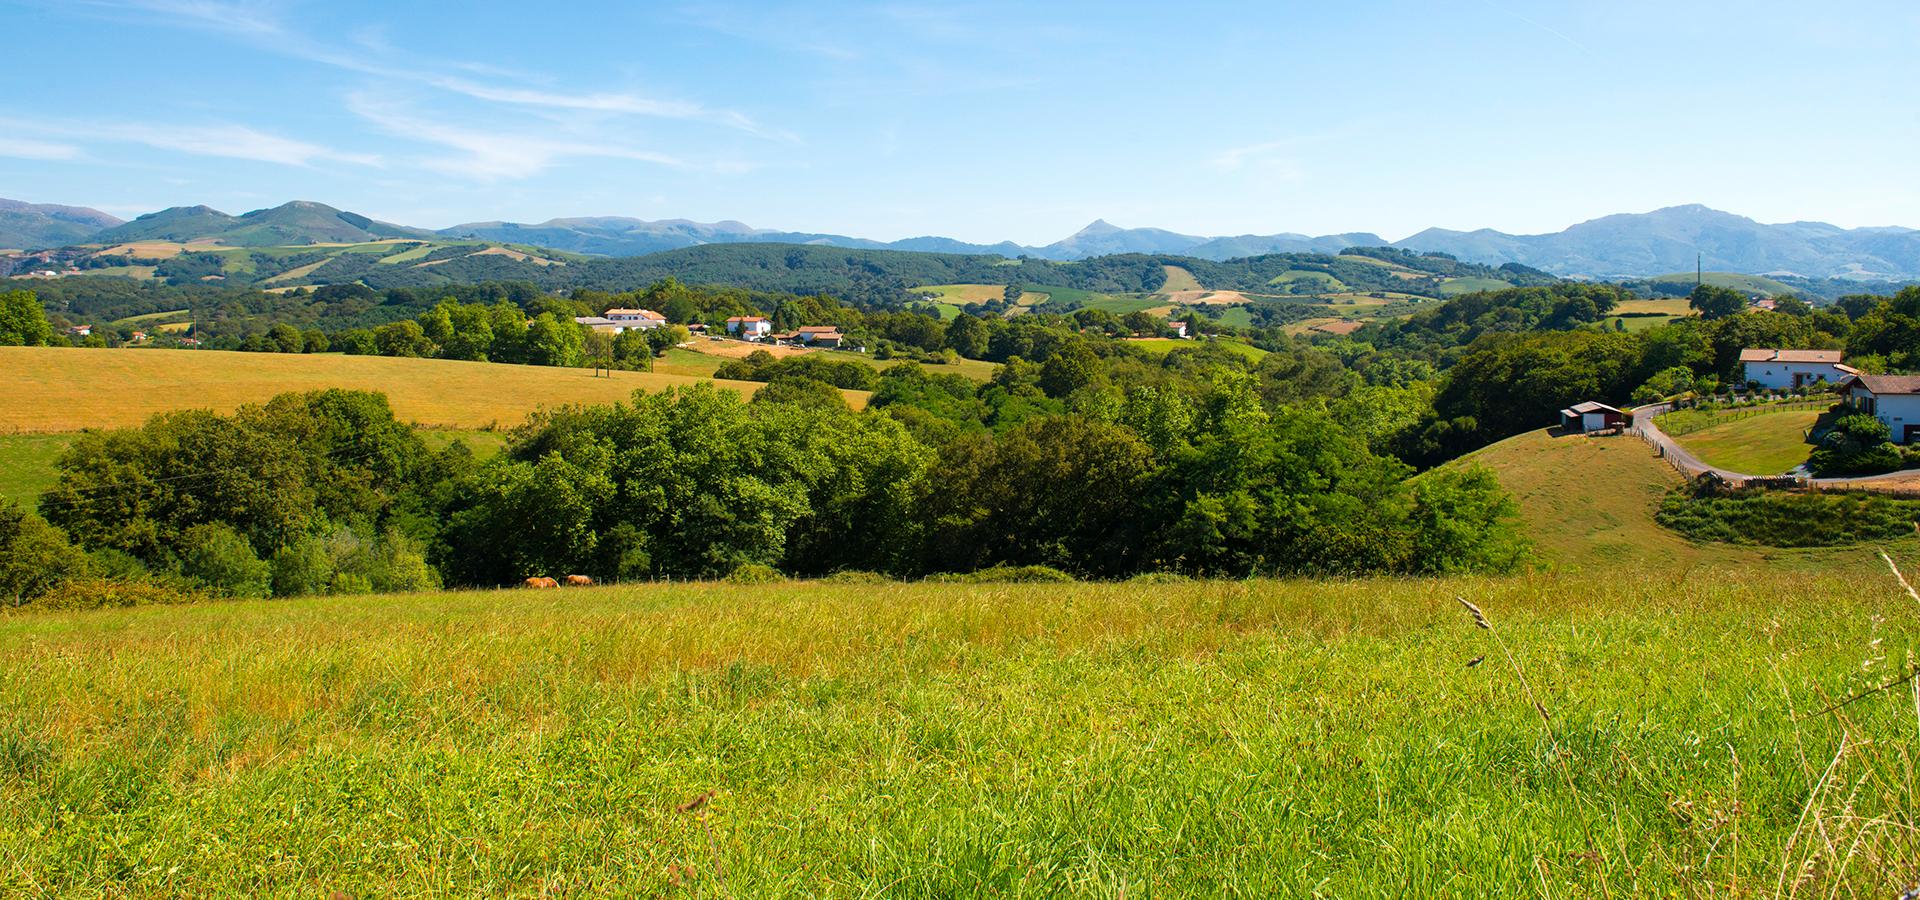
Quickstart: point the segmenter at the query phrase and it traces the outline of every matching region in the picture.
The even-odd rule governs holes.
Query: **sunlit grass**
[[[1920,609],[1881,568],[1824,575],[1697,569],[1690,572],[1486,579],[1104,585],[665,585],[218,604],[0,618],[0,892],[57,895],[410,895],[993,896],[1032,894],[1247,896],[1724,895],[1846,891],[1893,897],[1920,876],[1913,818],[1914,699],[1902,686],[1821,716],[1810,712],[1901,675],[1920,636]],[[1495,643],[1457,605],[1463,595],[1487,611],[1553,719],[1551,741]]]

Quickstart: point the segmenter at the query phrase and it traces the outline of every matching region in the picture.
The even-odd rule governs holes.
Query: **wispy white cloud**
[[[12,131],[79,142],[130,143],[201,156],[258,161],[308,168],[322,162],[337,162],[376,167],[383,161],[377,155],[354,153],[268,133],[239,124],[190,125],[147,123],[0,119],[0,125]],[[78,148],[37,139],[4,139],[24,144],[29,151],[36,148],[62,153]],[[70,158],[70,155],[37,158]]]
[[[401,55],[378,28],[362,27],[353,33],[354,48],[329,46],[283,24],[279,4],[260,0],[86,0],[91,7],[157,17],[172,24],[224,33],[248,40],[262,49],[362,74],[425,86],[487,102],[546,110],[568,110],[705,122],[768,138],[791,141],[794,136],[782,130],[764,127],[743,113],[683,100],[649,97],[637,93],[600,91],[570,92],[535,86],[482,82],[476,77],[507,78],[513,73],[485,63],[453,61],[426,68],[388,63],[379,58]]]
[[[365,93],[351,94],[348,109],[382,130],[397,137],[441,146],[456,151],[451,155],[428,157],[419,162],[428,168],[485,181],[517,179],[536,175],[570,158],[589,157],[627,160],[675,168],[717,168],[712,166],[695,166],[675,156],[603,141],[555,137],[548,134],[482,130],[450,124],[421,116],[401,104]]]
[[[1300,163],[1293,154],[1298,149],[1300,142],[1294,139],[1284,139],[1229,148],[1213,154],[1208,160],[1210,166],[1224,172],[1237,172],[1256,168],[1289,177],[1298,177],[1301,171]]]
[[[9,137],[0,137],[0,157],[37,160],[69,160],[79,158],[82,154],[82,149],[74,145],[44,141]]]

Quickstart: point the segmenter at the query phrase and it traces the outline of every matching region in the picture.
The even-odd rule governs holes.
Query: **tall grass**
[[[1920,606],[1881,570],[1809,575],[1747,569],[1664,576],[1094,585],[883,584],[673,585],[216,604],[0,617],[0,894],[64,896],[572,896],[684,894],[690,896],[1393,896],[1896,895],[1920,879],[1913,776],[1917,699],[1884,684],[1905,673],[1920,635]],[[1509,666],[1467,663],[1498,650],[1462,617],[1455,596],[1473,598],[1523,667],[1538,708]]]

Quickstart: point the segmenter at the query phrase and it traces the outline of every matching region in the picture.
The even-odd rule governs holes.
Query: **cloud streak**
[[[419,163],[427,168],[484,181],[519,179],[537,175],[569,158],[590,157],[626,160],[682,169],[701,168],[671,155],[598,141],[557,138],[548,135],[478,130],[420,117],[404,106],[362,92],[349,96],[349,110],[382,130],[399,137],[437,145],[456,151],[453,156],[429,157]]]
[[[122,122],[0,120],[0,125],[12,131],[69,140],[136,144],[193,155],[264,162],[310,168],[321,162],[336,162],[377,167],[383,163],[378,155],[353,153],[269,133],[239,124],[186,125]],[[77,147],[34,139],[0,138],[0,154],[9,146],[49,154],[30,158],[55,159],[72,158],[80,153]]]
[[[83,155],[81,149],[73,145],[20,138],[0,137],[0,157],[35,160],[48,160],[53,161],[77,159]]]
[[[416,84],[491,103],[537,109],[584,111],[709,123],[761,137],[791,142],[796,139],[788,132],[764,127],[743,113],[687,101],[654,98],[623,92],[570,92],[484,82],[466,76],[390,64],[367,58],[367,54],[391,53],[383,41],[365,33],[359,43],[364,53],[328,46],[286,27],[278,16],[278,4],[243,0],[90,0],[89,6],[157,17],[172,24],[233,35],[269,51],[357,73]],[[465,62],[442,63],[442,68],[502,78],[506,73],[489,65]]]

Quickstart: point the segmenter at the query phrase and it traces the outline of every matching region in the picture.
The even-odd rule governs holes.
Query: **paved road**
[[[1671,410],[1671,403],[1657,403],[1630,409],[1634,424],[1632,432],[1654,446],[1658,452],[1689,479],[1710,472],[1734,484],[1743,483],[1748,480],[1774,478],[1778,475],[1758,475],[1737,472],[1707,464],[1681,446],[1654,423],[1654,417]],[[1815,487],[1830,488],[1856,487],[1873,490],[1920,490],[1920,470],[1904,470],[1876,475],[1840,478],[1801,478],[1803,482]]]

